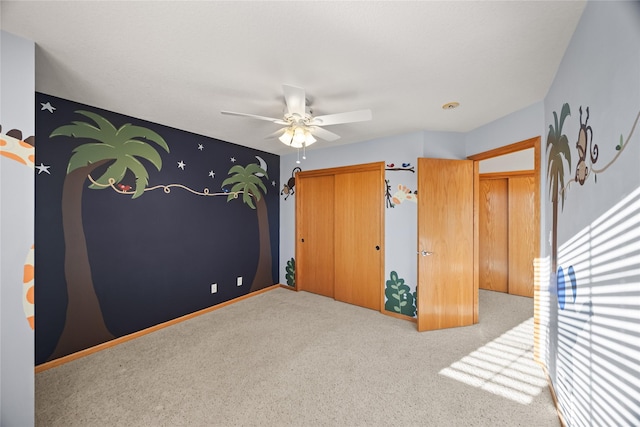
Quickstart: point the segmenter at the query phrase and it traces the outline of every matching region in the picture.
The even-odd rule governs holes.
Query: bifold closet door
[[[479,184],[479,288],[507,293],[509,281],[509,270],[508,253],[509,249],[508,216],[509,207],[508,196],[508,181],[505,177],[498,179],[480,179]]]
[[[297,249],[296,270],[296,289],[306,291],[334,298],[334,190],[335,184],[333,175],[323,175],[321,176],[311,176],[297,179],[296,188],[296,215],[300,218],[296,220]]]
[[[384,204],[384,170],[382,165],[378,169],[335,174],[335,284],[334,293],[335,299],[341,301],[380,311],[383,279],[383,253],[382,224]]]
[[[508,288],[510,294],[530,297],[534,297],[534,259],[538,256],[537,251],[539,247],[539,234],[537,224],[533,219],[535,211],[535,180],[533,176],[509,178],[508,200],[509,208],[509,249],[508,258],[509,284]]]

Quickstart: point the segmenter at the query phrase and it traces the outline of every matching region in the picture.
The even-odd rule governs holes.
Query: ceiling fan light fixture
[[[317,141],[310,132],[307,131],[305,134],[305,140],[306,146],[308,146],[316,142]]]
[[[298,146],[302,146],[302,144],[306,141],[306,137],[304,129],[300,127],[296,127],[293,134],[293,142]]]
[[[279,138],[280,141],[284,144],[289,146],[292,142],[293,138],[293,129],[289,128],[285,130],[285,131]]]
[[[309,146],[317,141],[316,139],[307,128],[300,126],[293,126],[286,129],[284,133],[278,138],[282,143],[293,148],[304,148]]]

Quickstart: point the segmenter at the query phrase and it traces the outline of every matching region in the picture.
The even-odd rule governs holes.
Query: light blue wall
[[[23,304],[23,275],[24,265],[34,240],[34,163],[24,164],[5,156],[0,156],[0,233],[1,237],[0,299],[0,426],[28,426],[34,424],[34,334],[27,320]],[[0,32],[1,61],[0,80],[1,103],[0,118],[3,134],[15,128],[22,131],[23,138],[34,135],[35,57],[35,44],[5,32]],[[0,147],[0,151],[11,152],[14,141]]]
[[[544,129],[544,103],[540,101],[488,124],[478,128],[465,134],[466,156],[469,156],[490,150],[541,135]]]
[[[602,425],[640,425],[640,419],[640,262],[640,128],[633,126],[640,115],[640,2],[588,2],[544,103],[546,127],[554,123],[554,111],[559,115],[565,102],[569,105],[571,114],[565,120],[562,132],[567,137],[571,158],[571,166],[564,160],[565,202],[558,207],[557,231],[559,248],[557,278],[551,273],[542,293],[543,357],[550,374],[562,413],[569,426]],[[576,146],[581,125],[592,127],[593,143],[599,147],[597,161],[593,164],[588,153],[584,165],[590,172],[582,186],[574,180],[580,157]],[[552,206],[550,202],[546,206],[545,233],[553,233]],[[622,150],[615,150],[622,137],[626,144]],[[548,189],[546,177],[543,188]],[[544,242],[550,252],[549,242]],[[544,195],[550,201],[547,190]]]

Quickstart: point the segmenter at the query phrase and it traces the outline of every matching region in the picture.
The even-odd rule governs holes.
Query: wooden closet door
[[[418,300],[417,304],[418,320],[418,330],[423,331],[470,325],[474,323],[478,296],[476,290],[474,256],[474,185],[476,174],[473,161],[418,158]],[[432,254],[427,256],[419,255],[423,252]]]
[[[334,298],[334,175],[325,175],[323,176],[298,177],[296,184],[296,286],[298,290],[303,290]]]
[[[509,262],[509,293],[522,296],[534,297],[534,268],[533,263],[539,247],[539,234],[535,218],[535,178],[526,176],[509,178],[508,202],[509,206],[509,252],[508,256]]]
[[[382,237],[384,200],[384,163],[375,170],[335,174],[335,286],[334,293],[335,299],[341,301],[380,311],[383,281],[383,241]]]
[[[506,178],[499,179],[480,179],[479,184],[479,282],[479,288],[508,293],[509,266],[508,257],[508,206],[508,182]]]

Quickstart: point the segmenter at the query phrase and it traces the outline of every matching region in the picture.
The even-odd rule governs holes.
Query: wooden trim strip
[[[480,179],[506,179],[514,177],[519,177],[528,176],[535,177],[535,170],[523,170],[521,171],[495,172],[489,173],[483,173],[478,175]]]
[[[479,167],[480,163],[474,160],[473,165],[473,248],[473,324],[479,323],[479,285],[480,281],[479,277],[480,267],[479,249],[480,237],[479,209],[480,189],[480,180]]]
[[[466,159],[478,161],[507,154],[514,152],[523,150],[535,147],[536,143],[540,141],[540,137],[539,136],[525,140],[501,147],[469,156]]]
[[[547,370],[545,365],[541,361],[536,361],[541,367],[544,373],[547,380],[548,386],[559,420],[562,427],[567,427],[567,424],[564,418],[558,402],[554,387]]]
[[[386,166],[384,162],[371,163],[371,165],[377,165],[380,176],[380,188],[379,213],[380,217],[379,230],[380,241],[379,244],[381,253],[380,254],[379,279],[380,277],[380,301],[379,305],[380,311],[384,310],[385,300],[385,288],[386,282],[385,278],[386,254],[386,243],[385,239],[386,225],[385,219],[386,211],[384,197],[384,193],[386,186],[385,180],[386,176],[385,168]]]
[[[140,337],[156,331],[216,310],[248,298],[280,287],[292,288],[286,285],[276,284],[250,293],[192,313],[170,320],[148,328],[115,339],[48,362],[35,366],[35,372],[36,374],[86,356]]]
[[[312,170],[297,172],[296,177],[300,176],[303,177],[318,176],[333,175],[345,173],[351,173],[369,171],[376,171],[382,168],[383,174],[383,178],[384,176],[384,162],[374,162],[372,163],[361,164],[357,165],[330,168],[322,169]]]
[[[401,314],[388,311],[384,309],[384,306],[380,311],[381,313],[390,317],[398,318],[399,319],[412,322],[417,324],[417,318],[416,318]]]

